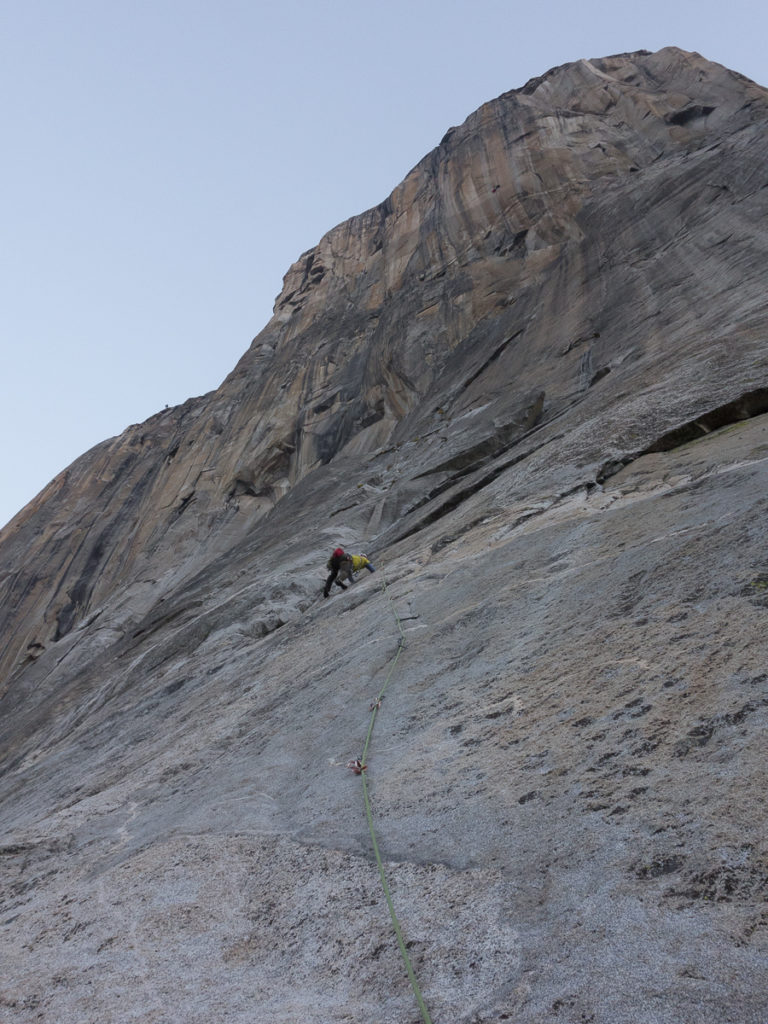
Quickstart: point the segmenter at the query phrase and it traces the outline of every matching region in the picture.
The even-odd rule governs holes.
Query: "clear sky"
[[[0,526],[82,452],[160,410],[216,388],[270,317],[288,266],[334,225],[382,201],[417,162],[480,104],[557,65],[578,59],[673,45],[698,52],[768,86],[768,8],[751,0],[648,0],[633,4],[562,0],[543,4],[477,0],[315,0],[0,0],[1,177],[0,290],[1,391]]]

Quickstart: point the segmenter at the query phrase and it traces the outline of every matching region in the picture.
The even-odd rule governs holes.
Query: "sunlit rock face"
[[[289,269],[272,318],[219,390],[153,417],[83,455],[0,533],[1,1017],[14,1022],[407,1022],[421,1017],[391,926],[364,813],[360,778],[345,767],[364,747],[372,700],[388,680],[368,752],[367,778],[380,850],[415,973],[433,1022],[763,1023],[768,1017],[768,938],[764,731],[768,720],[766,495],[768,491],[767,90],[699,56],[671,48],[566,64],[485,105],[445,136],[381,205],[335,228]],[[324,602],[325,560],[336,545],[368,553],[378,571]]]

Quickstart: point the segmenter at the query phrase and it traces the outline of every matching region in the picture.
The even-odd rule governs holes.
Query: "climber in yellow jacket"
[[[332,584],[334,583],[342,589],[346,589],[345,578],[350,585],[354,582],[353,575],[364,568],[371,572],[376,570],[365,555],[354,555],[347,553],[341,548],[336,548],[327,564],[330,573],[326,581],[323,594],[325,598],[329,597]]]

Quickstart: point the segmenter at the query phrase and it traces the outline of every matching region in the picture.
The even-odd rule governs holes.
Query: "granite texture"
[[[768,561],[767,90],[697,55],[672,48],[567,64],[481,107],[425,157],[383,204],[335,228],[289,269],[272,319],[218,390],[158,415],[83,455],[0,532],[0,952],[0,1011],[13,1024],[273,1022],[410,1024],[420,1017],[393,934],[365,822],[360,779],[345,767],[363,748],[373,699],[387,678],[402,628],[406,640],[376,719],[366,768],[378,840],[409,953],[434,1024],[725,1024],[764,1024],[768,1017],[768,864],[764,738],[768,715]],[[336,545],[368,553],[378,570],[324,602],[325,560]]]

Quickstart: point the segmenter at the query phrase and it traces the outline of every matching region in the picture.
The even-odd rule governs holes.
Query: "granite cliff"
[[[414,1022],[420,1017],[389,922],[363,810],[360,779],[345,767],[361,751],[371,712],[403,632],[406,641],[374,725],[367,776],[381,852],[413,966],[433,1022],[763,1023],[768,1017],[768,849],[765,836],[768,546],[764,527],[768,478],[768,171],[768,91],[701,56],[671,48],[570,63],[484,105],[429,153],[381,205],[333,229],[289,269],[270,321],[219,389],[135,426],[80,457],[0,533],[0,805],[2,817],[0,933],[2,1018],[17,1022]],[[331,547],[367,551],[379,572],[325,602],[319,596]]]

